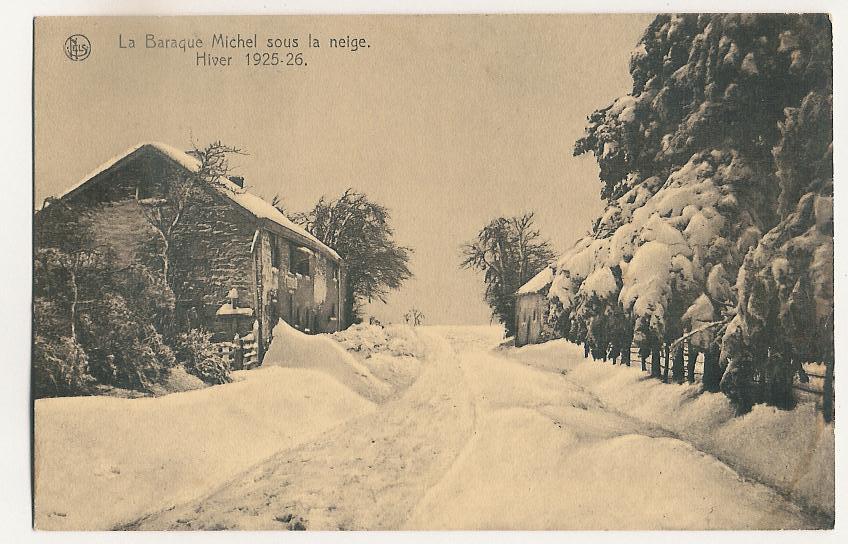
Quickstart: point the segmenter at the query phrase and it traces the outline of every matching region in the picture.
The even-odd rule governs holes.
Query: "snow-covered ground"
[[[494,349],[502,342],[502,330],[492,327],[355,328],[341,336],[306,336],[281,324],[263,368],[238,374],[238,383],[148,399],[81,398],[40,400],[36,404],[36,525],[43,529],[88,529],[121,526],[144,529],[726,529],[824,527],[832,518],[821,514],[832,501],[832,426],[808,426],[816,417],[803,406],[791,413],[759,408],[744,418],[732,418],[720,395],[694,395],[693,387],[664,385],[644,379],[638,370],[585,361],[580,350],[562,341],[521,348]]]
[[[727,456],[732,467],[721,459],[730,450],[773,448],[763,432],[731,446],[731,440],[717,456],[672,427],[662,425],[643,415],[654,412],[649,403],[654,396],[676,397],[675,385],[629,401],[645,404],[628,411],[609,403],[607,382],[614,371],[630,376],[628,369],[610,368],[593,376],[600,363],[584,362],[580,352],[563,343],[520,349],[492,350],[502,340],[496,328],[423,327],[416,330],[426,349],[413,385],[386,398],[375,410],[358,415],[314,438],[281,450],[204,497],[147,516],[132,526],[141,529],[432,529],[699,529],[794,528],[827,526],[831,520],[800,506],[766,476]],[[739,422],[728,420],[721,424],[730,429]],[[780,450],[799,451],[783,443]]]
[[[125,399],[106,397],[57,398],[37,400],[35,410],[35,522],[38,529],[109,529],[156,510],[200,496],[278,451],[308,441],[345,420],[374,410],[374,404],[319,370],[271,367],[237,373],[235,383],[155,398]]]
[[[589,392],[603,403],[605,408],[662,430],[721,460],[747,477],[765,483],[804,505],[829,517],[833,517],[835,486],[835,440],[833,424],[826,424],[811,398],[807,398],[793,410],[786,411],[763,405],[755,405],[751,413],[736,418],[728,398],[720,393],[701,393],[699,384],[664,384],[641,371],[638,365],[624,367],[582,359],[582,348],[562,340],[556,341],[504,351],[512,358],[534,367],[554,372],[566,372],[568,380]]]
[[[474,406],[458,360],[447,342],[431,331],[419,330],[426,347],[420,374],[411,386],[401,394],[390,398],[375,411],[356,417],[313,440],[280,452],[207,497],[146,518],[136,526],[141,529],[284,529],[291,527],[293,519],[302,519],[309,529],[376,529],[401,527],[424,494],[441,480],[474,431]]]
[[[36,485],[36,526],[41,529],[108,529],[125,524],[147,514],[206,494],[250,467],[276,453],[311,440],[344,421],[376,410],[375,402],[383,402],[416,380],[424,348],[411,328],[399,326],[384,331],[376,327],[355,326],[340,334],[341,344],[324,335],[307,336],[282,322],[274,330],[275,339],[260,370],[234,372],[234,383],[154,398],[75,397],[37,400],[35,409]]]

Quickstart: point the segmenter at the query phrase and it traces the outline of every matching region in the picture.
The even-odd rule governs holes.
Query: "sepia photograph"
[[[837,520],[834,271],[834,22],[828,13],[627,13],[94,16],[38,16],[33,19],[33,135],[31,347],[32,528],[36,531],[578,531],[832,530]]]

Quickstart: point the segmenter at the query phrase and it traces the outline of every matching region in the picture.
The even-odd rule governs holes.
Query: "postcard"
[[[832,529],[835,521],[833,122],[833,28],[828,14],[605,14],[172,16],[37,17],[34,22],[34,152],[32,353],[34,528],[45,531],[144,530],[649,530]]]

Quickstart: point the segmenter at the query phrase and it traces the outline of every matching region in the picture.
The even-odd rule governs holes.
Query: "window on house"
[[[160,184],[150,180],[143,182],[139,182],[136,186],[136,192],[135,196],[137,200],[147,203],[163,198],[164,194],[163,188]]]
[[[269,233],[270,252],[271,266],[279,269],[281,266],[281,257],[280,253],[279,240],[277,236],[273,233]]]
[[[310,264],[312,251],[305,247],[292,244],[290,247],[290,272],[304,276],[311,276]]]

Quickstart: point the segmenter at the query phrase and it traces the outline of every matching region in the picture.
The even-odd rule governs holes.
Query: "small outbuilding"
[[[545,322],[545,318],[549,305],[547,296],[555,275],[555,271],[552,266],[548,266],[531,279],[516,292],[516,326],[515,345],[520,346],[542,342],[550,331]]]

